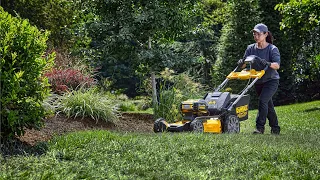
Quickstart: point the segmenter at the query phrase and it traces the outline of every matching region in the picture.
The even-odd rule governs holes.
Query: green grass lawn
[[[241,134],[204,134],[182,133],[178,134],[169,133],[157,134],[119,133],[104,131],[97,131],[77,132],[54,138],[47,145],[46,153],[40,156],[24,155],[6,158],[0,157],[1,162],[0,169],[0,179],[134,179],[273,179],[320,179],[320,101],[277,107],[276,108],[282,130],[280,136],[270,135],[270,128],[266,130],[266,135],[252,135],[251,133],[254,129],[256,111],[250,111],[249,120],[241,122]]]

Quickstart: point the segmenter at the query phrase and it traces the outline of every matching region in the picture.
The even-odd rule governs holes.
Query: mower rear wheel
[[[199,133],[203,133],[204,129],[202,120],[196,119],[192,121],[190,125],[192,131],[195,132]]]
[[[154,126],[153,129],[155,133],[162,132],[166,131],[167,128],[164,122],[165,122],[165,119],[163,118],[159,118],[154,122]]]
[[[226,133],[239,133],[240,131],[240,125],[239,118],[235,115],[230,115],[226,116],[223,126],[223,132]]]

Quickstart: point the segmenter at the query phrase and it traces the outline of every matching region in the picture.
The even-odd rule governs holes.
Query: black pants
[[[257,93],[259,97],[259,103],[258,112],[256,120],[256,129],[263,133],[265,128],[266,120],[268,118],[272,133],[278,133],[280,132],[280,128],[278,124],[278,120],[277,115],[275,111],[273,102],[272,97],[278,89],[279,81],[274,79],[266,82],[262,84],[255,84],[255,88]]]

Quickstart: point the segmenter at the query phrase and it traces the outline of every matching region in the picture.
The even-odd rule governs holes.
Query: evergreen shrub
[[[50,89],[47,78],[41,73],[50,68],[53,63],[53,54],[44,55],[44,51],[47,49],[46,43],[49,33],[40,31],[35,27],[30,25],[28,21],[20,18],[13,17],[0,7],[0,80],[1,92],[0,107],[0,114],[1,122],[0,127],[1,135],[0,139],[4,137],[7,138],[23,135],[25,128],[34,128],[39,129],[42,124],[42,119],[45,115],[45,110],[41,103],[48,94]]]

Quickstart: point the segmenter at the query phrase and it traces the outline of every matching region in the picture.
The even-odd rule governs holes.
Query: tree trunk
[[[151,72],[152,86],[152,95],[153,107],[156,107],[158,103],[157,96],[156,82],[155,73],[153,72]]]
[[[153,71],[151,71],[152,88],[152,97],[153,107],[155,108],[157,105],[158,104],[157,95],[156,83],[155,72]],[[151,38],[149,35],[148,45],[148,49],[151,49]]]

